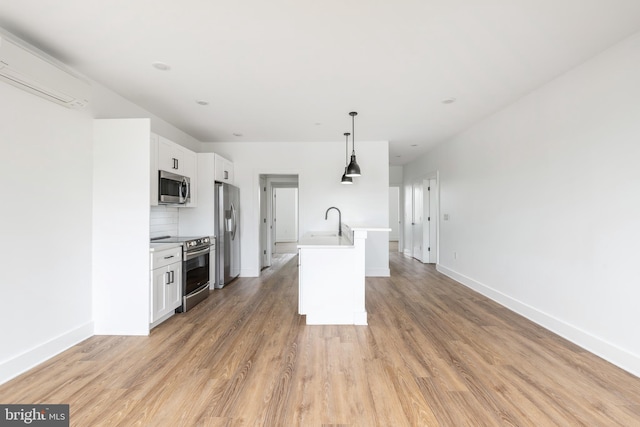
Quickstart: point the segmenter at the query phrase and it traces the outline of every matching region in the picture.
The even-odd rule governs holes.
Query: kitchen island
[[[338,325],[342,324],[367,325],[367,314],[365,306],[365,242],[369,231],[389,231],[389,228],[363,227],[351,227],[343,224],[343,235],[318,232],[307,233],[299,242],[299,314],[306,315],[306,325]]]

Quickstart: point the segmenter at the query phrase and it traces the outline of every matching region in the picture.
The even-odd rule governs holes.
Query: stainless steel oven
[[[215,239],[208,237],[174,237],[165,236],[151,239],[155,243],[181,243],[183,248],[182,261],[182,305],[176,309],[176,312],[185,312],[203,300],[208,297],[210,280],[210,266],[211,258],[210,254],[211,246],[215,244]]]
[[[210,237],[202,237],[185,242],[183,248],[183,271],[182,275],[183,297],[183,305],[176,310],[179,312],[186,311],[207,297],[209,292],[210,274]]]

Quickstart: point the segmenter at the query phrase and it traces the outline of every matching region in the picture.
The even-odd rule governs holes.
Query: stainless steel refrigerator
[[[217,182],[215,184],[215,216],[216,258],[216,269],[215,288],[222,288],[234,279],[240,275],[240,244],[239,189],[229,184]]]

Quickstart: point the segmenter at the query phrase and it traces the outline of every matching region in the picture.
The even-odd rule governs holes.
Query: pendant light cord
[[[346,160],[345,164],[348,165],[349,161],[348,152],[348,138],[350,134],[348,133],[344,133],[345,137],[346,137],[345,152],[345,160]]]
[[[361,176],[360,168],[356,161],[355,146],[355,116],[359,113],[355,112],[350,112],[349,114],[352,118],[352,149],[353,149],[351,157],[351,161],[348,166],[346,174],[348,177]]]
[[[358,113],[354,112],[351,112],[350,114],[352,118],[352,154],[356,155],[355,154],[355,123],[354,125],[355,119],[355,115]]]

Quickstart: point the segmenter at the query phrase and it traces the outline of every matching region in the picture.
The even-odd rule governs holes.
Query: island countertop
[[[360,226],[350,226],[346,224],[343,224],[342,236],[338,236],[338,234],[334,232],[324,231],[311,232],[305,233],[298,243],[298,248],[322,247],[329,248],[354,248],[354,237],[353,233],[359,231],[390,231],[390,228],[384,227]]]
[[[298,241],[298,248],[320,247],[333,248],[353,248],[353,243],[346,235],[340,236],[334,234],[326,233],[328,234],[316,233],[307,233]]]
[[[364,226],[358,225],[353,225],[355,226],[350,226],[350,229],[354,231],[370,231],[375,232],[380,231],[387,232],[391,231],[391,228],[387,227]]]
[[[340,237],[337,232],[323,231],[313,231],[305,233],[298,243],[298,248],[338,248],[354,248],[353,239],[353,234],[350,226],[346,224],[342,224],[342,234]]]

